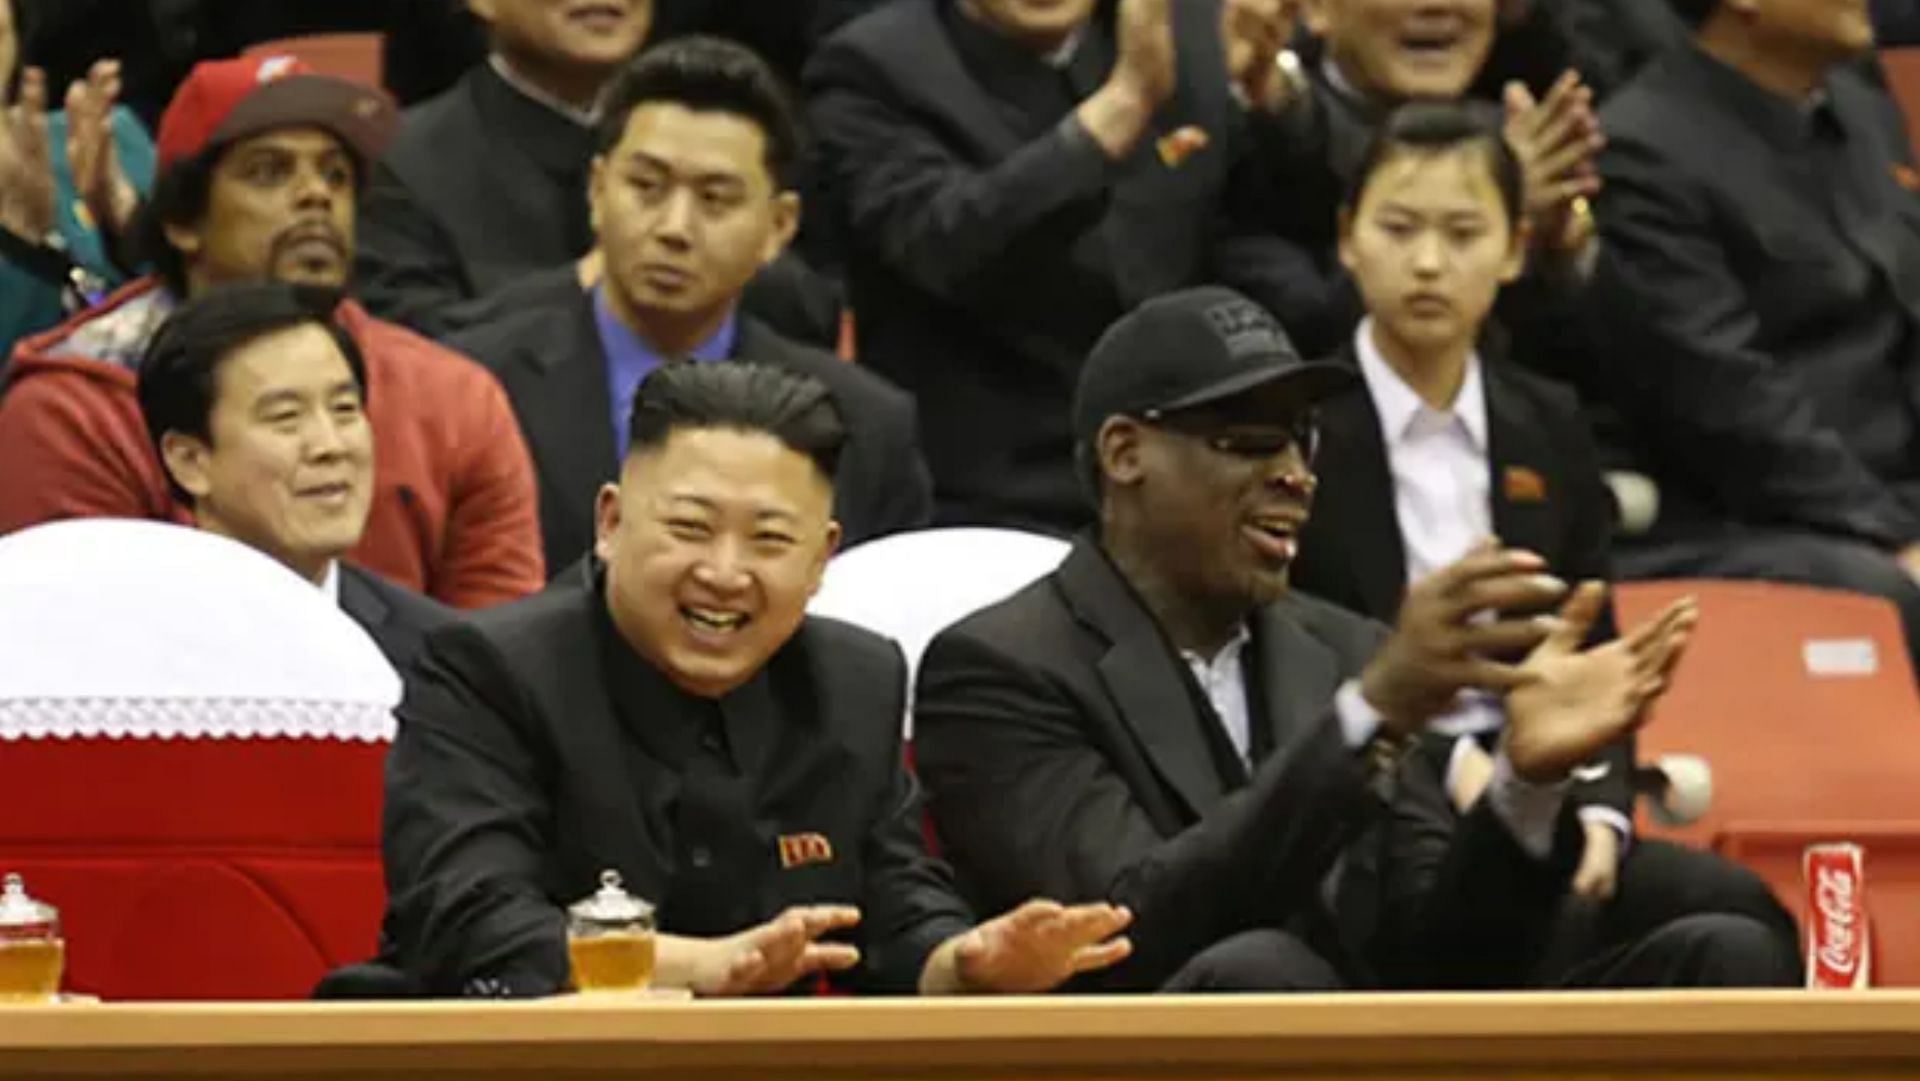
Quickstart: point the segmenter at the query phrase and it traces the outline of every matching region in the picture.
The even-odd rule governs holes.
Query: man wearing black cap
[[[1695,616],[1682,604],[1604,648],[1579,648],[1604,596],[1596,583],[1570,588],[1547,575],[1537,555],[1483,545],[1411,590],[1393,631],[1287,590],[1287,572],[1312,494],[1313,403],[1357,380],[1342,366],[1303,363],[1267,312],[1227,289],[1207,288],[1163,296],[1122,319],[1094,347],[1079,384],[1072,418],[1084,474],[1097,493],[1099,525],[1052,575],[941,633],[922,659],[916,709],[916,755],[948,854],[974,902],[990,906],[1030,893],[1124,903],[1134,914],[1132,958],[1084,981],[1109,989],[1312,990],[1366,983],[1383,908],[1412,915],[1434,955],[1427,964],[1400,957],[1396,973],[1459,972],[1442,951],[1470,951],[1491,982],[1520,981],[1573,868],[1563,836],[1580,828],[1564,801],[1569,770],[1635,725],[1683,647]],[[1487,797],[1455,827],[1441,824],[1383,877],[1369,828],[1390,793],[1400,814],[1433,792],[1393,791],[1399,749],[1466,686],[1503,693],[1511,722]],[[1640,982],[1637,957],[1588,972],[1591,983]]]

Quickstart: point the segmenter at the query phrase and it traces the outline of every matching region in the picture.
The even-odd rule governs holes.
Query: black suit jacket
[[[591,294],[579,288],[570,270],[564,268],[531,277],[501,295],[503,315],[452,338],[456,348],[484,364],[502,381],[527,439],[540,483],[542,533],[550,567],[563,568],[586,553],[592,544],[594,498],[601,484],[616,479],[618,469],[604,354],[593,312]],[[836,474],[835,508],[848,544],[925,525],[931,513],[931,486],[919,450],[912,403],[902,392],[865,369],[788,340],[751,317],[741,318],[734,357],[769,364],[817,378],[830,388],[851,434]]]
[[[822,200],[843,237],[861,359],[915,395],[942,519],[1072,528],[1089,521],[1090,508],[1073,469],[1068,407],[1081,363],[1097,337],[1121,314],[1154,295],[1211,280],[1210,263],[1231,175],[1254,140],[1228,93],[1214,0],[1175,5],[1181,86],[1128,160],[1114,164],[1069,116],[1074,103],[1095,89],[1112,67],[1115,45],[1103,21],[1089,31],[1065,73],[961,20],[948,0],[894,0],[851,23],[815,52],[806,73]],[[1159,137],[1189,123],[1206,129],[1214,142],[1173,167],[1155,151]]]
[[[1495,534],[1507,545],[1533,551],[1546,559],[1553,573],[1568,581],[1612,581],[1609,550],[1613,508],[1577,401],[1563,388],[1491,356],[1481,366],[1488,424],[1490,516]],[[1361,384],[1320,407],[1321,441],[1314,468],[1320,483],[1289,579],[1297,588],[1388,624],[1396,620],[1407,583],[1405,549],[1395,510],[1395,492],[1377,410],[1366,387]],[[1634,744],[1630,736],[1600,759],[1609,769],[1602,779],[1581,785],[1575,801],[1611,807],[1631,821]],[[1589,638],[1597,643],[1617,636],[1611,601]],[[1358,368],[1351,346],[1335,359]]]
[[[1445,933],[1475,913],[1512,914],[1514,942],[1527,941],[1537,899],[1563,887],[1565,869],[1529,860],[1484,805],[1459,827],[1444,819],[1384,894],[1378,867],[1380,806],[1358,754],[1347,748],[1332,703],[1340,684],[1356,676],[1384,636],[1379,625],[1298,593],[1256,613],[1247,653],[1253,721],[1271,726],[1275,749],[1241,786],[1215,766],[1205,726],[1219,724],[1151,615],[1103,552],[1083,538],[1057,572],[944,631],[931,643],[918,672],[914,749],[947,853],[975,904],[992,909],[1036,893],[1071,902],[1109,899],[1133,909],[1135,954],[1123,965],[1085,981],[1094,987],[1155,988],[1206,946],[1247,929],[1291,925],[1351,968],[1382,944],[1385,923]],[[1324,907],[1323,891],[1341,855],[1348,855],[1332,913]],[[1400,949],[1387,968],[1397,979],[1421,971]]]
[[[367,631],[392,665],[405,674],[419,656],[426,635],[460,617],[460,613],[430,598],[389,582],[373,573],[344,562],[339,564],[338,601],[341,608]]]
[[[388,954],[432,994],[548,994],[566,986],[565,906],[594,892],[602,870],[617,870],[629,891],[658,904],[662,932],[709,938],[766,921],[795,903],[846,903],[860,906],[864,919],[850,937],[864,958],[843,983],[858,990],[911,994],[930,950],[972,923],[942,864],[926,855],[920,833],[920,802],[900,752],[906,669],[897,645],[851,626],[811,618],[752,681],[715,703],[680,694],[632,651],[606,614],[599,577],[584,565],[536,597],[482,613],[433,635],[399,714],[399,733],[388,760],[384,848],[389,893]],[[809,834],[826,842],[796,849],[817,859],[797,860],[779,842]],[[717,757],[727,765],[696,775],[696,764]]]
[[[1654,536],[1711,537],[1738,528],[1798,529],[1842,536],[1889,548],[1920,540],[1920,503],[1898,491],[1920,480],[1920,325],[1920,188],[1897,112],[1882,91],[1851,67],[1834,69],[1825,82],[1826,117],[1773,95],[1690,45],[1669,50],[1602,110],[1609,142],[1600,159],[1606,194],[1596,205],[1604,246],[1592,290],[1595,330],[1608,345],[1604,388],[1631,427],[1625,437],[1639,467],[1659,481],[1663,504]]]

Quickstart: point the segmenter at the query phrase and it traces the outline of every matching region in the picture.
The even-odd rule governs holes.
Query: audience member
[[[356,183],[392,119],[384,99],[364,87],[313,74],[286,57],[208,63],[197,67],[164,117],[159,140],[160,178],[144,219],[145,245],[159,270],[67,324],[23,343],[11,366],[0,407],[0,532],[76,515],[184,519],[142,428],[135,398],[135,368],[155,328],[178,303],[217,285],[266,279],[339,288],[345,281],[352,256]],[[352,557],[364,567],[448,603],[471,607],[517,597],[543,584],[532,468],[505,394],[482,368],[401,328],[371,318],[349,300],[336,316],[366,357],[371,423],[381,446],[370,521]]]
[[[426,632],[453,619],[451,610],[344,560],[364,530],[373,495],[374,436],[366,414],[366,368],[357,342],[331,319],[339,298],[329,291],[274,284],[217,287],[178,309],[157,331],[141,363],[137,391],[146,427],[176,497],[192,510],[197,527],[257,548],[327,592],[375,641],[392,664],[404,672],[417,654]]]
[[[1874,39],[1864,4],[1674,0],[1695,38],[1657,60],[1605,108],[1607,197],[1598,204],[1604,246],[1592,290],[1595,333],[1606,344],[1605,391],[1629,426],[1621,439],[1660,490],[1659,514],[1649,533],[1622,543],[1616,555],[1623,576],[1763,578],[1855,590],[1890,598],[1900,609],[1910,649],[1920,650],[1920,422],[1920,326],[1920,232],[1914,228],[1919,184],[1898,111],[1853,63]]]
[[[1100,503],[1098,532],[1079,541],[1058,571],[940,634],[918,671],[915,749],[941,836],[969,895],[985,906],[1030,893],[1113,900],[1134,912],[1134,957],[1105,975],[1105,986],[1213,990],[1322,990],[1372,982],[1518,984],[1547,939],[1580,848],[1580,830],[1566,801],[1571,770],[1632,729],[1682,647],[1696,614],[1683,602],[1619,641],[1580,649],[1605,596],[1599,583],[1581,583],[1550,621],[1532,615],[1568,592],[1537,555],[1483,544],[1410,589],[1394,631],[1287,589],[1287,574],[1313,489],[1311,406],[1359,378],[1346,366],[1302,363],[1271,316],[1232,291],[1206,287],[1143,304],[1100,340],[1083,373],[1072,416],[1084,464]],[[1440,780],[1412,759],[1393,785],[1397,748],[1469,687],[1503,694],[1509,722],[1484,795],[1465,816],[1430,813]],[[1735,916],[1672,924],[1567,976],[1568,984],[1702,983],[1740,967],[1754,936]],[[1374,829],[1382,790],[1405,825],[1386,850]],[[1402,925],[1421,929],[1408,941],[1381,934]],[[1478,959],[1471,973],[1450,961],[1456,953]]]
[[[125,277],[112,256],[152,178],[154,148],[132,113],[117,105],[122,75],[117,61],[99,60],[65,91],[62,110],[48,111],[52,94],[45,71],[33,66],[21,71],[17,96],[12,93],[21,45],[31,27],[20,23],[15,0],[0,0],[0,366],[18,339],[57,324],[68,315],[98,299]]]
[[[487,24],[491,53],[450,90],[413,110],[377,168],[362,210],[359,283],[371,311],[440,337],[500,309],[488,296],[532,273],[573,264],[595,243],[586,196],[602,95],[609,81],[647,40],[655,0],[612,0],[591,4],[558,4],[543,0],[471,0],[469,7]],[[804,266],[788,258],[770,270],[751,303],[787,331],[817,343],[833,343],[838,329],[838,296]],[[580,267],[582,285],[597,282],[597,269],[590,263]]]
[[[1342,260],[1358,284],[1370,313],[1338,361],[1360,372],[1364,384],[1323,404],[1314,473],[1321,479],[1290,577],[1291,586],[1378,620],[1392,621],[1410,586],[1466,556],[1482,536],[1535,553],[1564,581],[1608,580],[1611,505],[1579,407],[1568,392],[1498,357],[1482,358],[1475,345],[1500,288],[1520,273],[1526,246],[1521,167],[1496,126],[1457,106],[1412,105],[1391,116],[1360,169],[1342,215]],[[1747,913],[1777,932],[1778,979],[1796,984],[1794,923],[1759,878],[1715,856],[1659,841],[1633,838],[1632,738],[1614,744],[1571,795],[1585,829],[1583,850],[1550,958],[1582,957],[1640,939],[1667,921],[1697,910]],[[1491,765],[1477,742],[1491,742],[1506,720],[1497,698],[1469,690],[1431,727],[1442,736],[1437,760],[1460,804],[1471,802],[1468,778]],[[1611,604],[1597,618],[1590,641],[1615,638]]]
[[[799,199],[786,185],[798,138],[787,97],[766,65],[744,47],[711,38],[684,38],[647,51],[609,88],[589,188],[597,257],[606,267],[599,285],[583,289],[570,267],[542,273],[501,292],[503,315],[451,339],[451,344],[486,363],[502,379],[528,438],[541,480],[541,518],[549,569],[554,574],[590,549],[594,493],[618,474],[634,392],[647,372],[666,363],[746,358],[809,374],[828,385],[851,433],[835,484],[836,515],[849,543],[925,524],[931,512],[931,488],[917,445],[912,401],[871,372],[787,339],[740,309],[740,294],[758,269],[774,260],[793,237]]]
[[[1085,523],[1089,511],[1075,480],[1067,415],[1076,373],[1099,332],[1135,302],[1210,278],[1216,237],[1237,234],[1230,190],[1272,199],[1273,176],[1247,177],[1247,166],[1284,139],[1283,115],[1293,88],[1270,60],[1292,27],[1286,4],[1122,0],[1116,7],[1078,0],[1042,5],[1018,0],[893,0],[850,24],[815,53],[807,77],[821,189],[843,240],[861,360],[915,394],[935,486],[938,521],[1071,529]]]
[[[1126,956],[1126,910],[1099,902],[1070,909],[1039,900],[974,928],[943,867],[922,848],[917,791],[901,757],[906,668],[897,646],[866,632],[804,614],[839,532],[829,513],[834,459],[846,436],[826,387],[818,381],[751,364],[665,366],[648,377],[636,396],[628,458],[619,480],[598,493],[595,555],[542,595],[431,637],[388,764],[385,853],[391,903],[387,927],[402,967],[432,994],[550,995],[569,983],[564,906],[589,893],[605,869],[659,905],[656,983],[711,996],[779,991],[820,973],[867,992],[1040,991]]]

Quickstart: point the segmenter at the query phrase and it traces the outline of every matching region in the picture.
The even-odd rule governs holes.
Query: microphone
[[[1695,755],[1673,754],[1660,756],[1653,764],[1637,766],[1633,772],[1632,784],[1635,795],[1647,798],[1650,814],[1661,826],[1682,827],[1698,821],[1710,809],[1713,792],[1712,768],[1705,758]]]

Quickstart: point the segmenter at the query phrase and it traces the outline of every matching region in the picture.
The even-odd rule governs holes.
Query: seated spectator
[[[18,100],[8,100],[27,26],[21,23],[13,0],[0,0],[0,366],[19,339],[58,324],[69,314],[94,302],[126,277],[112,257],[150,184],[154,164],[152,143],[131,113],[117,105],[121,78],[118,61],[99,60],[66,90],[63,110],[49,111],[51,93],[44,70],[30,66],[20,73]]]
[[[381,160],[363,204],[357,281],[371,311],[441,338],[499,309],[490,296],[527,275],[577,262],[595,243],[586,195],[602,96],[610,79],[640,50],[652,22],[655,0],[612,0],[600,5],[562,5],[543,0],[471,0],[470,9],[487,24],[492,53],[450,90],[408,112],[402,129]],[[838,333],[839,303],[833,288],[793,260],[782,260],[756,288],[751,306],[778,320],[785,332],[831,346]],[[591,263],[580,268],[583,286],[597,282],[597,269]]]
[[[140,366],[138,392],[143,418],[176,498],[191,509],[198,528],[256,547],[327,592],[371,636],[397,670],[408,669],[426,632],[454,618],[449,609],[344,561],[364,529],[373,494],[374,436],[365,412],[366,376],[359,345],[331,319],[339,298],[326,291],[263,283],[217,288],[184,305],[160,326]]]
[[[166,475],[143,430],[135,397],[136,366],[156,327],[178,303],[219,285],[266,279],[339,288],[350,268],[357,180],[392,118],[376,91],[310,73],[286,57],[208,63],[196,68],[163,119],[159,143],[160,177],[144,218],[145,246],[159,270],[63,326],[22,343],[0,394],[0,533],[60,517],[109,516],[186,520],[189,512],[169,491]],[[370,421],[381,447],[370,519],[352,559],[395,582],[458,606],[485,605],[525,594],[543,584],[532,468],[503,390],[482,368],[401,328],[375,320],[349,300],[336,318],[359,345],[366,360]]]
[[[977,926],[921,840],[918,793],[901,757],[906,668],[897,646],[863,630],[805,614],[839,531],[830,514],[835,457],[846,435],[822,383],[755,364],[673,365],[650,374],[635,397],[628,457],[618,482],[600,489],[595,557],[540,596],[431,636],[388,763],[385,854],[390,900],[387,929],[399,966],[431,994],[549,995],[569,986],[565,906],[589,894],[607,869],[659,907],[655,984],[713,996],[779,992],[818,974],[867,993],[1037,992],[1126,956],[1125,909],[1034,902]]]
[[[1623,577],[1719,577],[1772,579],[1872,593],[1898,605],[1911,651],[1920,647],[1920,470],[1920,189],[1898,110],[1853,64],[1874,41],[1865,5],[1746,4],[1674,0],[1695,38],[1650,65],[1603,113],[1608,145],[1600,161],[1608,194],[1598,205],[1603,246],[1592,289],[1595,334],[1607,344],[1604,391],[1627,424],[1622,447],[1660,486],[1660,511],[1648,534],[1622,542],[1615,555]]]
[[[1290,577],[1291,586],[1382,621],[1393,621],[1410,587],[1467,555],[1482,536],[1541,555],[1550,573],[1569,581],[1608,580],[1611,505],[1580,410],[1569,393],[1498,356],[1482,357],[1475,344],[1501,286],[1519,275],[1525,252],[1521,168],[1497,127],[1465,109],[1437,104],[1405,106],[1388,120],[1359,173],[1342,215],[1342,258],[1366,299],[1370,314],[1338,361],[1361,372],[1363,385],[1326,403],[1319,412],[1321,441],[1313,465],[1320,482]],[[1571,794],[1584,828],[1584,846],[1549,957],[1581,959],[1637,939],[1679,915],[1715,910],[1748,915],[1776,931],[1780,982],[1794,985],[1798,935],[1792,920],[1759,878],[1719,857],[1632,835],[1634,741],[1615,743]],[[1469,691],[1432,725],[1449,787],[1471,803],[1463,782],[1486,757],[1478,744],[1494,741],[1506,718],[1497,698]],[[1590,637],[1595,644],[1617,637],[1610,603],[1603,607]],[[1560,983],[1564,973],[1538,972],[1533,979]]]
[[[1072,416],[1101,521],[1053,574],[939,634],[918,670],[914,749],[942,839],[969,896],[988,907],[1031,893],[1118,902],[1134,913],[1132,958],[1093,980],[1095,986],[1189,990],[1326,990],[1387,980],[1417,986],[1468,981],[1453,956],[1476,957],[1471,983],[1515,986],[1540,959],[1580,849],[1580,831],[1566,798],[1571,770],[1632,729],[1683,645],[1696,614],[1683,601],[1615,643],[1581,648],[1605,596],[1597,582],[1568,591],[1535,554],[1480,545],[1410,590],[1393,630],[1288,589],[1287,576],[1314,487],[1312,405],[1359,379],[1346,366],[1302,363],[1270,315],[1231,291],[1207,287],[1143,304],[1100,340],[1082,376]],[[1469,687],[1502,695],[1509,722],[1485,794],[1464,817],[1449,812],[1435,770],[1394,769],[1404,743]],[[1731,916],[1669,925],[1567,977],[1581,986],[1710,982],[1707,972],[1739,971],[1759,931]],[[1393,796],[1394,848],[1375,831],[1382,791]],[[1421,933],[1401,941],[1382,932],[1405,925]],[[1565,597],[1556,620],[1531,615]]]
[[[816,52],[805,79],[826,212],[841,230],[861,361],[906,388],[916,397],[941,521],[1070,530],[1086,524],[1088,508],[1075,479],[1068,411],[1077,371],[1100,331],[1136,302],[1209,279],[1219,236],[1237,237],[1239,198],[1272,199],[1273,176],[1251,168],[1287,136],[1279,122],[1293,90],[1270,59],[1292,26],[1284,4],[1240,4],[1229,21],[1218,4],[1136,0],[1105,6],[1082,0],[1041,5],[1018,0],[894,0],[855,20]]]

